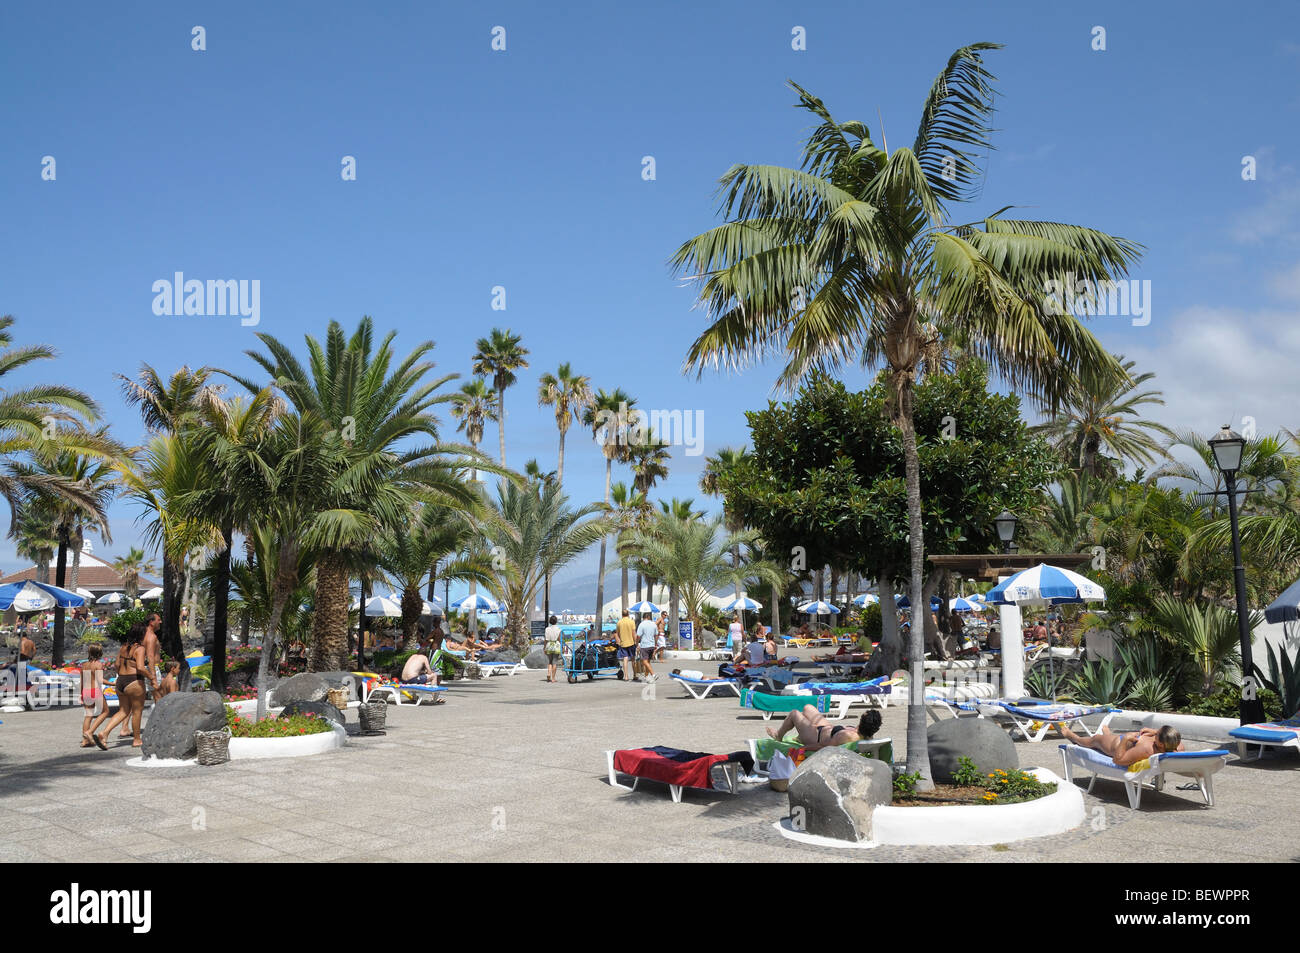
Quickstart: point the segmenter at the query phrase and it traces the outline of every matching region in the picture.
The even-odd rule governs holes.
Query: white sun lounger
[[[741,766],[735,761],[715,763],[710,769],[710,788],[698,788],[698,790],[712,790],[732,794],[738,794]],[[636,775],[626,775],[633,779],[630,785],[618,782],[619,773],[615,768],[615,756],[617,752],[613,750],[607,750],[608,781],[611,787],[631,792],[636,790],[639,783],[642,778]],[[674,803],[680,803],[685,786],[662,781],[667,784]]]
[[[670,674],[670,678],[679,683],[691,697],[700,700],[708,697],[715,689],[724,694],[728,692],[739,698],[740,693],[739,680],[730,678],[717,678],[705,679],[687,678],[677,674]]]
[[[432,704],[440,703],[438,695],[449,690],[444,686],[421,684],[411,684],[389,685],[381,684],[370,689],[366,696],[366,701],[392,699],[399,706],[406,704],[413,704],[418,707],[423,701]],[[407,701],[403,701],[404,695]]]
[[[1213,806],[1212,775],[1226,764],[1230,752],[1222,749],[1190,752],[1173,752],[1151,756],[1145,768],[1135,772],[1116,765],[1112,759],[1103,753],[1086,747],[1070,744],[1061,744],[1061,749],[1066,780],[1072,784],[1075,772],[1087,772],[1092,776],[1086,793],[1090,793],[1098,776],[1124,783],[1130,806],[1135,810],[1139,809],[1142,791],[1147,784],[1156,792],[1163,789],[1165,775],[1173,774],[1191,777],[1196,781],[1208,806]]]
[[[1102,731],[1121,709],[1104,706],[1054,705],[1056,704],[1026,705],[1000,699],[980,702],[979,707],[980,716],[997,720],[1010,719],[1013,733],[1019,732],[1028,742],[1038,743],[1059,723],[1065,723],[1081,734],[1092,735]],[[1082,719],[1098,715],[1104,716],[1095,728],[1086,724]]]
[[[1262,757],[1265,747],[1290,747],[1300,751],[1300,716],[1278,722],[1273,722],[1245,725],[1232,729],[1228,732],[1229,736],[1235,739],[1238,755],[1242,761],[1257,760]],[[1254,758],[1248,757],[1249,748],[1252,744],[1258,746],[1258,751]]]
[[[477,662],[481,672],[487,677],[498,675],[512,676],[522,671],[528,671],[527,667],[524,663],[496,662]]]

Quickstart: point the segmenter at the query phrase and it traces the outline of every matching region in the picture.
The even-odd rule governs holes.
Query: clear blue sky
[[[999,82],[996,147],[973,218],[1014,203],[1026,216],[1088,224],[1142,242],[1148,251],[1135,277],[1152,281],[1151,325],[1104,317],[1093,325],[1106,344],[1154,371],[1170,402],[1161,420],[1207,432],[1251,414],[1263,431],[1295,425],[1300,198],[1300,7],[1266,2],[1239,16],[1216,4],[929,3],[886,10],[860,3],[713,2],[706,4],[356,4],[302,3],[5,5],[1,12],[0,311],[15,314],[17,342],[54,344],[60,356],[22,379],[72,382],[95,395],[122,440],[142,436],[111,375],[149,362],[167,373],[185,362],[249,371],[256,330],[294,341],[369,313],[405,347],[432,338],[440,371],[467,373],[475,339],[497,324],[521,333],[532,365],[507,395],[510,464],[536,457],[553,469],[557,440],[551,412],[536,408],[536,377],[566,360],[600,387],[626,389],[645,407],[705,412],[705,454],[745,441],[743,412],[767,400],[775,369],[758,367],[739,377],[683,378],[680,362],[703,319],[665,263],[682,241],[715,223],[715,181],[735,161],[795,165],[808,121],[784,83],[792,78],[824,99],[838,118],[860,118],[894,145],[911,140],[928,85],[956,46],[985,39],[1007,45],[987,59]],[[242,328],[237,317],[155,317],[151,284],[178,271],[198,279],[259,279],[262,323]],[[581,500],[600,496],[604,465],[595,447],[571,430],[565,488]],[[694,496],[701,460],[677,449],[663,495]],[[115,508],[113,555],[138,538],[132,507]],[[342,156],[356,156],[357,181],[341,181]],[[507,311],[491,311],[491,288],[506,287]],[[1244,155],[1257,157],[1258,179],[1241,180]],[[192,26],[206,28],[206,52],[191,50]],[[491,50],[491,29],[506,27],[506,51]],[[42,156],[56,159],[57,180],[41,180]],[[793,27],[806,28],[807,50],[791,50]],[[1093,26],[1106,28],[1106,51],[1091,49]],[[656,159],[656,180],[641,178],[645,155]]]

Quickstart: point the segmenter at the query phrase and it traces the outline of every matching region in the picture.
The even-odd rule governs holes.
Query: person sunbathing
[[[1099,751],[1111,758],[1117,766],[1125,768],[1158,754],[1184,750],[1179,731],[1171,726],[1164,726],[1159,729],[1145,728],[1138,731],[1121,734],[1111,732],[1107,726],[1103,726],[1098,734],[1090,737],[1081,737],[1062,723],[1059,727],[1061,734],[1074,744]]]
[[[812,705],[806,705],[803,709],[791,711],[777,729],[768,728],[768,735],[780,741],[792,728],[796,730],[800,741],[809,752],[827,747],[843,745],[871,738],[879,729],[883,720],[878,710],[869,710],[862,715],[856,729],[834,724]]]

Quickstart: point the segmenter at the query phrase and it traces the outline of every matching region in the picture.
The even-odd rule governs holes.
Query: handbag
[[[544,653],[548,655],[557,655],[561,653],[561,647],[559,641],[547,641],[544,645]]]

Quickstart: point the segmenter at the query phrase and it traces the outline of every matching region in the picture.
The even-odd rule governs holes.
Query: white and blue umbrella
[[[662,611],[660,607],[651,601],[644,600],[629,606],[629,613],[657,613]]]
[[[854,605],[862,607],[872,604],[879,604],[879,599],[878,595],[870,593],[866,593],[858,596],[852,600]]]
[[[113,592],[100,597],[95,600],[96,604],[107,605],[119,605],[127,601],[127,597],[123,593],[117,592]]]
[[[0,610],[7,610],[11,608],[20,613],[43,611],[60,606],[66,608],[85,606],[86,599],[75,592],[52,585],[31,581],[12,583],[0,586]]]
[[[824,601],[810,601],[798,607],[797,611],[804,613],[819,615],[828,614],[838,614],[840,610],[836,607]]]
[[[896,594],[895,597],[897,607],[906,609],[911,607],[910,598],[906,595],[902,595]],[[941,600],[935,596],[931,596],[929,605],[932,611],[936,611],[941,608]]]
[[[367,617],[399,617],[403,614],[400,605],[391,598],[374,595],[366,602],[365,613]],[[351,611],[360,611],[360,600],[359,598],[351,604]]]
[[[746,596],[739,599],[733,598],[728,602],[722,606],[720,611],[726,612],[747,611],[754,611],[762,608],[762,604]]]
[[[140,598],[143,600],[157,600],[162,598],[164,591],[162,587],[153,587],[140,594]]]
[[[1075,572],[1046,564],[1040,564],[1015,574],[986,594],[986,603],[990,605],[1030,604],[1035,605],[1104,601],[1106,597],[1102,587]]]
[[[966,597],[957,597],[949,601],[949,606],[951,610],[960,612],[973,611],[982,611],[985,607],[981,604]]]
[[[448,605],[450,609],[461,612],[473,610],[483,612],[493,612],[498,611],[498,604],[481,594],[476,593],[454,601]]]

